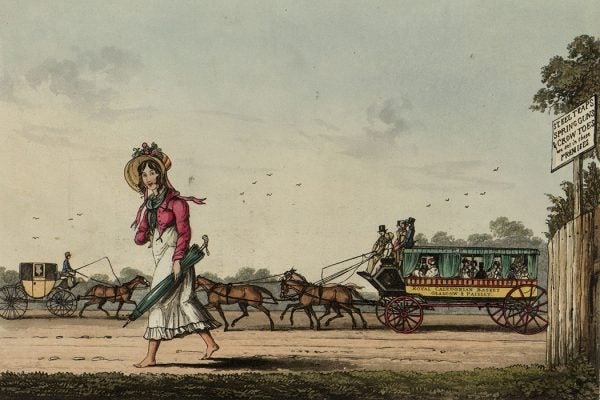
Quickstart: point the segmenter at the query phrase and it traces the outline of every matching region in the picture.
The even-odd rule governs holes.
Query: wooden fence
[[[600,327],[597,326],[600,321],[600,287],[598,283],[600,272],[600,232],[595,231],[600,228],[600,206],[594,212],[585,214],[573,220],[556,233],[548,245],[549,259],[548,282],[548,311],[549,323],[547,333],[547,351],[546,358],[549,368],[564,365],[573,359],[583,355],[593,364],[598,373],[600,369]]]

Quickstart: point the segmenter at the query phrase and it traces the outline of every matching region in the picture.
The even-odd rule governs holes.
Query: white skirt
[[[144,339],[165,340],[186,336],[191,333],[209,330],[222,326],[211,315],[201,303],[195,293],[195,271],[192,266],[187,272],[178,286],[171,291],[151,308],[149,314],[148,326],[144,335]],[[177,233],[174,226],[166,229],[159,241],[158,231],[155,231],[152,245],[152,249],[155,265],[151,288],[153,288],[172,273],[172,257],[174,253],[177,241]]]

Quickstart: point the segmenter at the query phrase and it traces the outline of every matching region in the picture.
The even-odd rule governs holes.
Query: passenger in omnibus
[[[428,259],[428,264],[427,268],[428,268],[425,274],[425,277],[439,277],[439,270],[436,264],[435,258],[431,257],[433,258]]]
[[[487,278],[487,274],[485,270],[484,271],[484,266],[483,262],[479,262],[479,268],[475,276],[476,279],[483,279]]]
[[[469,277],[470,266],[470,262],[466,257],[461,260],[461,264],[458,271],[458,277],[468,279]]]
[[[516,257],[512,265],[511,266],[511,270],[514,270],[514,272],[516,279],[528,279],[528,270],[526,265],[525,264],[523,256],[518,256],[520,257]]]
[[[502,267],[500,261],[496,260],[494,260],[491,267],[490,268],[487,273],[487,277],[489,278],[498,279],[502,279]]]

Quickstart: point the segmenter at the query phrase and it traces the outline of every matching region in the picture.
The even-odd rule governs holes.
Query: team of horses
[[[354,300],[365,301],[358,291],[360,287],[352,284],[330,284],[320,285],[308,282],[305,277],[292,268],[284,273],[279,281],[280,289],[280,298],[287,300],[294,299],[298,302],[288,304],[280,316],[281,321],[289,310],[290,325],[294,324],[293,317],[294,311],[303,310],[309,318],[310,329],[320,329],[322,319],[334,311],[335,315],[325,320],[325,326],[329,326],[330,322],[343,316],[342,311],[350,315],[353,329],[357,327],[354,313],[358,314],[362,322],[362,327],[367,329],[367,324],[359,308],[354,305]],[[206,292],[208,307],[216,309],[223,321],[225,331],[232,327],[243,318],[249,316],[247,307],[252,307],[263,312],[268,318],[271,330],[274,330],[274,324],[268,308],[264,306],[267,300],[271,304],[278,304],[277,299],[270,291],[260,286],[247,283],[236,284],[216,282],[198,274],[195,282],[198,289]],[[89,306],[96,304],[98,309],[110,316],[108,312],[101,307],[108,302],[119,303],[116,314],[117,320],[123,304],[137,305],[131,298],[137,288],[146,288],[151,285],[144,277],[139,275],[122,285],[114,286],[99,284],[94,286],[87,291],[83,297],[87,301],[79,312],[79,317],[83,316],[84,310]],[[240,316],[234,319],[229,326],[221,306],[237,304],[242,312]],[[317,317],[314,306],[324,306],[325,311],[321,316]]]

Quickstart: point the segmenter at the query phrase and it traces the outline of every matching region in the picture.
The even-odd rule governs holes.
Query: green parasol
[[[123,327],[125,327],[131,322],[136,320],[168,293],[178,282],[173,279],[173,274],[168,274],[170,275],[161,281],[140,300],[135,308],[129,316]],[[203,245],[193,244],[189,249],[181,260],[181,269],[178,281],[180,281],[188,270],[205,257],[205,253],[204,250],[206,250],[206,254],[209,255],[208,247],[208,235],[202,235]]]

